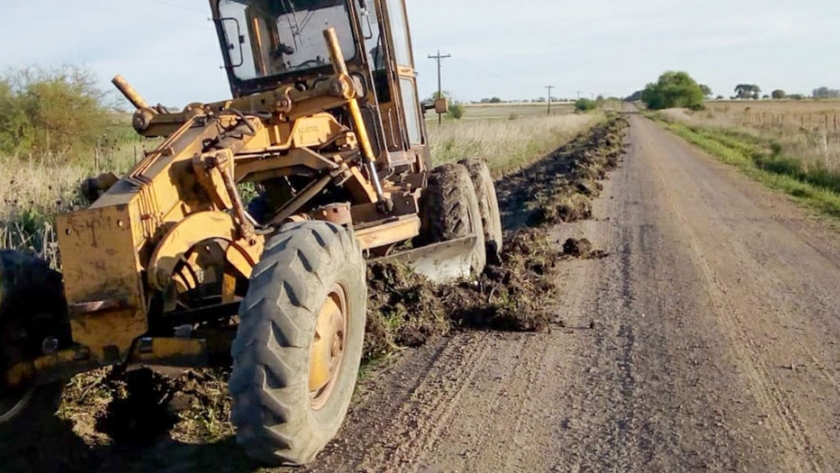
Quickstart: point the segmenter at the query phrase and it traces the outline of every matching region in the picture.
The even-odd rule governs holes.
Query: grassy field
[[[105,147],[77,155],[30,154],[23,156],[0,156],[0,248],[28,249],[51,261],[54,266],[58,266],[58,257],[53,225],[53,216],[58,213],[72,211],[83,205],[78,191],[81,181],[104,171],[127,172],[143,154],[144,149],[154,147],[154,142],[128,142],[118,146]],[[433,155],[437,163],[455,161],[468,157],[480,157],[486,159],[497,174],[526,163],[560,146],[603,119],[603,113],[575,114],[560,110],[550,117],[540,115],[529,105],[523,106],[479,107],[485,115],[482,119],[447,121],[441,126],[430,122],[428,126]]]
[[[455,161],[468,157],[478,157],[486,160],[494,174],[499,175],[524,164],[566,143],[604,118],[602,113],[597,112],[589,114],[567,114],[548,116],[531,115],[511,120],[464,120],[447,122],[440,126],[436,123],[428,125],[433,158],[437,164]]]
[[[504,119],[537,116],[546,117],[548,114],[548,103],[523,103],[521,104],[472,104],[464,106],[467,109],[463,119],[467,120]],[[569,114],[574,111],[574,104],[568,103],[552,103],[551,109],[552,115],[558,115]]]
[[[840,218],[840,134],[835,126],[835,114],[840,116],[840,101],[747,101],[741,102],[714,102],[707,105],[707,110],[695,112],[681,109],[666,110],[651,115],[673,132],[741,170],[772,188],[780,190],[826,214]]]

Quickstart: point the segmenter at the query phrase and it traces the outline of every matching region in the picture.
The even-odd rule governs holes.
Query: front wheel
[[[46,262],[30,254],[14,250],[0,250],[0,425],[7,423],[24,413],[36,388],[29,386],[16,389],[10,389],[2,385],[6,370],[15,364],[33,360],[45,354],[67,347],[71,339],[61,275],[50,268]]]
[[[262,260],[254,270],[249,289],[240,311],[241,322],[232,349],[234,365],[229,387],[233,398],[232,422],[237,429],[237,440],[254,459],[272,465],[310,463],[337,433],[346,415],[353,393],[361,359],[365,328],[367,293],[364,262],[358,242],[349,230],[326,222],[306,222],[286,226],[268,241]]]

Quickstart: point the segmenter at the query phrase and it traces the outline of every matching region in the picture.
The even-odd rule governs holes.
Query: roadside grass
[[[723,162],[734,166],[752,178],[775,190],[783,191],[796,200],[806,204],[820,212],[835,217],[840,217],[840,173],[828,168],[819,162],[809,161],[785,154],[781,145],[773,141],[739,129],[716,128],[699,125],[690,125],[677,121],[670,120],[658,113],[648,113],[647,116],[653,119],[670,131],[718,158]]]
[[[569,114],[550,116],[528,116],[505,120],[459,121],[446,122],[442,125],[428,124],[432,155],[435,165],[451,162],[455,162],[468,157],[476,157],[486,160],[494,175],[499,176],[527,164],[567,143],[578,135],[606,119],[606,115],[600,111],[587,114]]]

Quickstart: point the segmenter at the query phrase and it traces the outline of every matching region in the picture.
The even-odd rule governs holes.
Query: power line
[[[439,49],[436,56],[429,55],[428,58],[436,60],[437,64],[438,84],[438,99],[443,98],[442,89],[442,62],[444,59],[451,58],[451,54],[441,55],[441,54]],[[439,121],[439,125],[442,124],[442,114],[438,112]]]

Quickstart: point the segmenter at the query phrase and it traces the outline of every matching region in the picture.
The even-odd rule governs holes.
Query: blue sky
[[[436,87],[435,62],[425,57],[439,50],[454,56],[444,62],[444,86],[463,101],[498,96],[508,99],[545,97],[547,83],[556,86],[554,96],[570,97],[600,93],[625,96],[669,69],[686,70],[718,94],[729,96],[737,83],[757,83],[767,92],[780,87],[790,93],[808,93],[822,84],[840,89],[840,3],[836,0],[691,0],[584,0],[408,0],[421,95],[429,96]],[[197,0],[1,0],[4,19],[0,65],[13,68],[33,64],[47,67],[64,63],[84,64],[96,73],[106,88],[110,77],[123,73],[149,101],[181,106],[189,102],[220,100],[230,95],[206,1]]]

